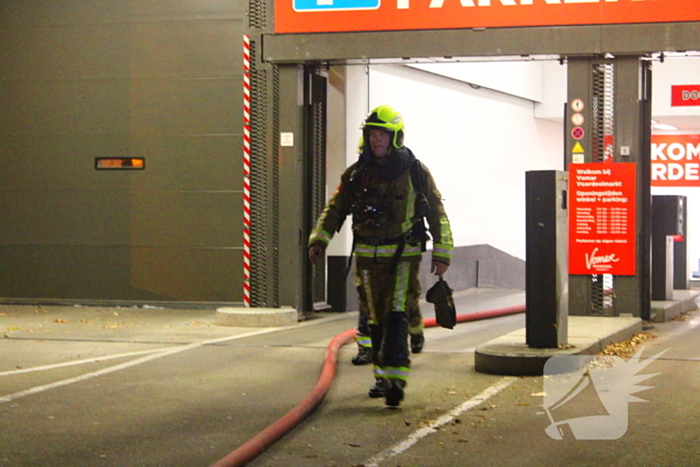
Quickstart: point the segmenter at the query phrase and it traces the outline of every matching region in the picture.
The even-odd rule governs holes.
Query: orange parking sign
[[[275,0],[275,33],[408,30],[498,27],[548,26],[679,22],[700,20],[700,11],[695,0],[478,0]]]

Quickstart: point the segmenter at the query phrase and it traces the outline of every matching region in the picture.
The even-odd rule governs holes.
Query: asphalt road
[[[293,408],[315,386],[328,344],[333,337],[355,326],[355,313],[317,317],[285,329],[226,328],[213,325],[213,311],[183,310],[37,307],[1,307],[0,312],[0,395],[0,467],[52,466],[177,467],[208,466],[225,456]],[[691,312],[684,320],[655,325],[651,331],[655,338],[645,343],[643,358],[667,351],[638,374],[659,374],[637,384],[652,387],[635,395],[649,402],[618,405],[624,411],[609,417],[606,425],[623,429],[623,435],[615,439],[576,439],[572,433],[574,423],[561,425],[562,440],[552,439],[545,431],[552,421],[545,411],[545,382],[542,377],[513,378],[475,373],[473,349],[479,344],[524,326],[523,314],[457,325],[456,329],[427,328],[425,352],[415,356],[405,402],[397,409],[384,407],[383,401],[366,397],[372,381],[371,367],[352,366],[353,344],[340,350],[335,380],[325,400],[310,417],[248,464],[253,467],[385,466],[389,467],[486,466],[696,466],[700,451],[697,426],[700,414],[697,403],[700,386],[700,315]],[[508,291],[483,290],[458,295],[459,313],[522,304],[525,295]],[[558,421],[584,417],[589,408],[602,415],[600,396],[591,386],[579,393],[571,407],[556,414]]]

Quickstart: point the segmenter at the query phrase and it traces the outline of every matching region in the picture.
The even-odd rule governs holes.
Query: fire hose
[[[316,409],[324,399],[332,383],[335,373],[338,352],[342,346],[354,340],[356,333],[356,329],[350,329],[339,334],[332,339],[327,348],[321,373],[316,385],[308,396],[291,410],[272,424],[245,443],[215,463],[210,467],[240,467],[253,459],[290,431]],[[457,315],[457,323],[487,319],[525,312],[525,305],[515,306],[476,312]],[[425,318],[423,327],[433,327],[437,326],[435,318]]]

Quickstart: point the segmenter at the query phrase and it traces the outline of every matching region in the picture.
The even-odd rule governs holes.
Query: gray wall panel
[[[0,49],[0,80],[47,80],[128,78],[130,71],[130,48],[123,46],[130,42],[131,28],[127,23],[116,25],[91,25],[63,27],[50,27],[0,28],[0,41],[3,45]]]
[[[130,82],[126,80],[115,81],[101,80],[41,81],[25,80],[0,82],[1,89],[0,100],[0,136],[31,135],[92,134],[128,133],[130,126]]]
[[[133,191],[131,195],[130,244],[137,246],[225,247],[241,243],[243,234],[242,226],[243,206],[240,193],[230,192],[143,192]]]
[[[131,0],[131,19],[135,22],[168,22],[202,20],[209,21],[239,19],[243,16],[248,2],[226,0],[199,0],[195,1],[189,0],[170,0],[166,2],[161,0]]]
[[[237,302],[241,300],[241,285],[243,281],[243,257],[241,248],[141,248],[137,247],[130,250],[130,265],[129,290],[138,290],[139,294],[157,296],[170,301],[199,302]]]
[[[242,136],[242,42],[245,2],[238,0],[169,1],[77,0],[69,2],[0,0],[0,299],[51,300],[240,302],[242,298],[243,141]],[[144,157],[145,170],[95,170],[95,157]]]
[[[239,286],[242,282],[242,251],[238,249],[218,249],[144,248],[84,246],[0,246],[0,295],[5,299],[25,299],[29,297],[39,300],[58,300],[70,302],[113,300],[119,302],[216,302],[227,303],[240,301]],[[173,276],[178,277],[178,281],[172,281]]]
[[[221,20],[240,19],[244,14],[246,2],[227,0],[171,0],[167,1],[157,0],[108,0],[104,1],[88,0],[74,0],[58,2],[54,0],[5,0],[0,3],[0,25],[10,27],[37,25],[108,24],[144,22],[165,22],[203,20]]]
[[[43,191],[0,192],[0,210],[3,214],[0,231],[0,244],[11,245],[85,245],[199,247],[222,247],[234,245],[242,240],[242,203],[238,192],[181,192],[147,191],[114,192],[52,191]]]
[[[243,145],[241,135],[205,135],[185,136],[135,135],[130,138],[126,135],[104,136],[84,135],[34,136],[0,138],[0,190],[17,190],[41,187],[48,190],[120,190],[131,189],[154,190],[240,190],[243,183],[242,161],[235,157]],[[145,157],[146,171],[98,171],[93,169],[95,157]]]
[[[114,192],[112,196],[98,192],[87,193],[82,191],[54,191],[38,190],[0,191],[0,210],[2,217],[0,228],[0,245],[52,245],[56,246],[93,245],[128,245],[130,200],[128,194]]]
[[[242,49],[242,40],[233,40],[241,31],[241,21],[209,21],[207,22],[149,23],[132,25],[131,51],[131,78],[152,78],[175,77],[179,78],[208,76],[213,77],[225,77],[238,76],[236,84],[241,83],[242,67],[240,58]]]
[[[13,80],[64,80],[162,78],[240,77],[242,73],[240,58],[242,48],[241,40],[234,40],[242,28],[240,20],[230,21],[202,21],[171,23],[116,24],[94,24],[50,27],[0,28],[0,59],[0,79]]]
[[[115,296],[129,287],[130,254],[127,248],[119,249],[112,247],[60,246],[40,245],[8,245],[2,244],[0,248],[0,293],[3,299],[11,298],[60,299],[68,298],[95,299],[109,290],[110,295]],[[139,294],[128,294],[136,299]]]
[[[148,133],[165,134],[229,134],[242,128],[242,81],[230,79],[200,79],[196,80],[131,80],[131,118],[130,123],[131,131],[138,134]]]
[[[146,169],[139,178],[135,173],[131,181],[133,189],[188,190],[242,190],[243,182],[243,165],[240,155],[243,145],[243,137],[239,134],[225,135],[161,136],[136,136],[131,139],[131,155],[145,157]],[[91,179],[102,184],[107,177],[93,172]]]
[[[141,172],[113,172],[107,173],[94,171],[94,158],[106,156],[113,157],[131,157],[132,153],[130,141],[123,136],[61,135],[36,135],[0,137],[0,190],[12,191],[43,188],[49,190],[84,189],[122,189],[131,177],[142,176]]]
[[[0,135],[113,134],[117,133],[196,134],[223,134],[240,133],[242,114],[242,79],[214,79],[156,80],[8,81],[2,83],[3,92],[0,96]]]
[[[37,25],[88,24],[93,23],[123,23],[129,20],[131,7],[130,1],[104,1],[99,3],[94,0],[75,0],[60,2],[60,6],[56,0],[33,0],[29,1],[5,0],[0,3],[0,25],[7,27],[19,27]]]

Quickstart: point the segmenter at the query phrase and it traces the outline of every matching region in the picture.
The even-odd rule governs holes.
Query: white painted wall
[[[565,108],[567,97],[567,66],[561,64],[557,61],[546,61],[542,63],[542,101],[535,106],[535,117],[554,121],[563,124],[564,106]]]
[[[351,66],[346,68],[346,87],[345,91],[346,101],[346,134],[344,142],[346,158],[339,160],[327,159],[327,196],[331,196],[335,190],[345,169],[357,160],[359,139],[361,135],[359,129],[367,114],[369,105],[367,88],[368,78],[368,69],[363,66]],[[340,232],[336,233],[333,240],[328,246],[327,254],[331,256],[348,256],[351,250],[352,242],[352,234],[350,228],[351,220],[347,219]],[[328,141],[329,146],[337,143],[333,141]]]
[[[476,86],[483,87],[537,102],[541,102],[543,98],[542,76],[544,61],[498,62],[489,62],[441,63],[429,64],[413,64],[407,66],[447,77]]]
[[[519,258],[525,258],[525,171],[530,170],[561,170],[563,165],[561,124],[534,118],[534,101],[482,87],[477,89],[464,82],[406,66],[383,65],[371,67],[368,79],[364,67],[350,67],[349,94],[358,98],[348,100],[348,148],[353,150],[348,162],[356,160],[356,146],[350,147],[360,136],[359,126],[368,110],[386,103],[399,110],[406,122],[406,144],[431,171],[442,193],[451,222],[456,245],[489,244]]]

